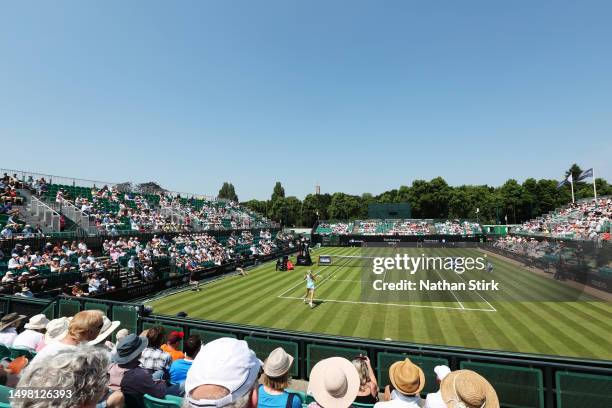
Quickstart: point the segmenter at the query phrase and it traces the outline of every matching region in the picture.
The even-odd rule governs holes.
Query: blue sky
[[[611,1],[295,1],[104,1],[4,2],[0,16],[0,109],[1,167],[112,181],[157,181],[171,190],[216,194],[223,181],[232,181],[241,200],[270,197],[274,181],[282,181],[288,195],[305,196],[319,182],[323,192],[378,193],[420,179],[442,176],[451,184],[500,184],[508,178],[559,178],[572,162],[596,169],[597,175],[612,181],[612,34]]]

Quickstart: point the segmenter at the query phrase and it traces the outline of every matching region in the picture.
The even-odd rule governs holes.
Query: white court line
[[[464,310],[465,310],[465,308],[462,303],[461,303],[456,295],[453,290],[449,290],[449,291],[453,296],[459,304],[461,309]],[[439,276],[440,280],[444,280],[441,276],[439,272],[438,271],[434,269],[434,270],[438,276]]]
[[[478,291],[474,291],[481,299],[487,303],[487,304],[492,310],[493,311],[497,312],[497,310],[481,295]],[[463,278],[461,274],[457,274],[462,280],[465,283],[467,283],[464,278]]]
[[[490,312],[495,311],[490,309],[470,308],[463,308],[447,306],[420,305],[408,304],[397,304],[393,303],[352,301],[344,300],[325,299],[317,298],[317,300],[324,303],[326,302],[341,303],[358,304],[379,305],[384,306],[407,307],[427,308],[438,309],[461,310],[473,311]],[[288,299],[303,300],[303,297],[285,296],[279,296],[279,298]]]

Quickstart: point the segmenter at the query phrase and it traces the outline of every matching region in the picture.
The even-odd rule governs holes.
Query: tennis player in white
[[[314,307],[313,302],[315,287],[316,276],[313,274],[312,270],[308,270],[306,276],[305,274],[306,286],[306,294],[304,298],[304,303],[309,303],[310,307],[312,308]]]

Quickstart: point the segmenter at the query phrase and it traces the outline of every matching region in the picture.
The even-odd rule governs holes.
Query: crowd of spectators
[[[72,205],[90,219],[91,225],[96,226],[100,233],[115,236],[121,235],[123,231],[135,231],[188,232],[201,230],[222,229],[228,230],[235,229],[269,228],[273,224],[270,220],[242,207],[238,202],[209,200],[192,198],[188,199],[162,192],[147,194],[121,191],[115,186],[84,188],[50,184],[44,177],[34,180],[31,176],[25,181],[18,180],[17,175],[10,176],[6,174],[0,181],[0,213],[16,217],[18,210],[13,206],[24,204],[23,198],[18,195],[17,188],[26,188],[43,199],[54,202],[56,209],[61,212],[64,205]],[[12,221],[2,238],[12,238],[13,234],[22,232],[23,226]]]
[[[222,338],[203,344],[199,336],[193,334],[185,339],[182,332],[166,332],[162,326],[151,327],[139,335],[120,328],[122,322],[109,320],[103,312],[90,310],[80,312],[70,318],[63,317],[49,321],[44,315],[33,315],[25,325],[26,316],[11,313],[0,320],[0,344],[9,347],[21,347],[28,350],[30,359],[22,356],[0,367],[0,381],[3,385],[20,389],[53,388],[64,392],[42,400],[30,393],[25,393],[11,402],[13,407],[144,407],[146,399],[165,399],[183,407],[214,406],[220,408],[300,408],[307,403],[309,408],[350,408],[356,403],[376,408],[434,408],[479,407],[496,408],[500,406],[496,391],[485,378],[470,370],[451,371],[447,366],[435,366],[434,371],[437,384],[435,393],[423,394],[426,378],[423,369],[407,358],[392,364],[388,371],[388,384],[380,384],[367,356],[358,355],[352,361],[341,357],[332,357],[321,360],[311,368],[306,394],[290,390],[293,356],[280,347],[272,350],[264,361],[260,361],[245,341],[232,338]],[[111,335],[116,332],[116,343],[111,342]]]
[[[95,257],[83,241],[79,242],[74,241],[70,244],[66,241],[53,244],[48,242],[39,250],[32,249],[29,245],[15,244],[9,255],[0,250],[0,274],[1,278],[0,291],[4,294],[11,294],[28,297],[32,297],[34,293],[54,288],[62,282],[55,278],[62,277],[73,282],[72,293],[86,294],[82,289],[86,287],[87,292],[101,292],[113,289],[107,278],[108,272],[112,266],[111,260]]]
[[[6,173],[4,173],[2,178],[0,178],[0,204],[23,205],[23,198],[18,195],[17,189],[22,188],[22,183],[17,177],[17,173],[11,176]]]
[[[212,201],[192,198],[187,199],[176,196],[163,195],[160,202],[160,206],[173,211],[181,216],[183,225],[189,225],[194,228],[206,230],[215,229],[248,229],[266,227],[271,226],[271,221],[254,213],[235,202],[229,201]]]
[[[322,235],[347,235],[352,233],[352,224],[340,222],[332,223],[327,223],[323,222],[318,225],[316,232]]]
[[[162,276],[158,266],[165,265],[173,272],[190,273],[204,268],[217,266],[252,256],[264,256],[286,247],[294,247],[294,238],[291,234],[279,233],[274,237],[269,230],[261,230],[255,238],[250,231],[234,232],[220,242],[213,236],[205,233],[193,234],[181,234],[171,238],[161,235],[156,235],[143,243],[139,237],[117,237],[104,240],[100,253],[96,256],[84,241],[58,241],[54,243],[48,242],[41,248],[32,248],[17,242],[9,254],[0,250],[0,293],[30,296],[34,293],[63,286],[63,292],[75,296],[86,296],[90,294],[98,294],[128,284],[124,282],[129,276],[133,278],[129,284],[135,284],[151,281]]]
[[[439,234],[444,235],[474,235],[482,233],[480,223],[455,220],[449,220],[444,222],[434,223],[433,220],[415,219],[402,219],[390,220],[378,219],[364,221],[358,220],[350,223],[338,222],[322,222],[317,226],[316,233],[323,235],[390,235],[403,236]]]
[[[612,198],[607,197],[598,199],[586,200],[572,204],[545,215],[539,218],[528,221],[519,226],[513,228],[512,232],[521,234],[534,235],[542,235],[546,236],[584,240],[610,240],[610,231],[612,220]]]
[[[399,220],[393,224],[391,228],[388,230],[388,234],[393,235],[427,235],[431,233],[431,223],[427,221],[421,220]]]
[[[501,237],[492,242],[493,250],[511,253],[514,258],[530,266],[539,267],[548,271],[552,266],[555,272],[553,278],[563,280],[569,271],[582,276],[587,272],[606,278],[612,277],[612,258],[597,250],[585,242],[577,241],[564,242],[559,240],[524,236],[514,235]],[[607,250],[602,252],[607,255]]]
[[[482,230],[480,224],[474,222],[454,220],[449,220],[439,223],[435,223],[435,227],[436,233],[443,235],[473,235],[482,233]]]
[[[353,229],[353,234],[364,235],[375,235],[378,231],[379,221],[373,220],[368,221],[357,221]]]

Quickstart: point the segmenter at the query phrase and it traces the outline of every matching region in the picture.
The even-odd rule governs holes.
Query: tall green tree
[[[331,202],[328,208],[328,214],[331,219],[345,220],[357,218],[361,211],[360,197],[341,193],[334,193],[331,198]]]
[[[235,191],[234,185],[228,182],[224,182],[222,186],[219,191],[218,196],[220,198],[229,200],[238,202],[238,197]]]
[[[285,191],[280,182],[276,182],[274,188],[273,187],[273,192],[271,196],[271,200],[273,203],[276,199],[285,197]]]

